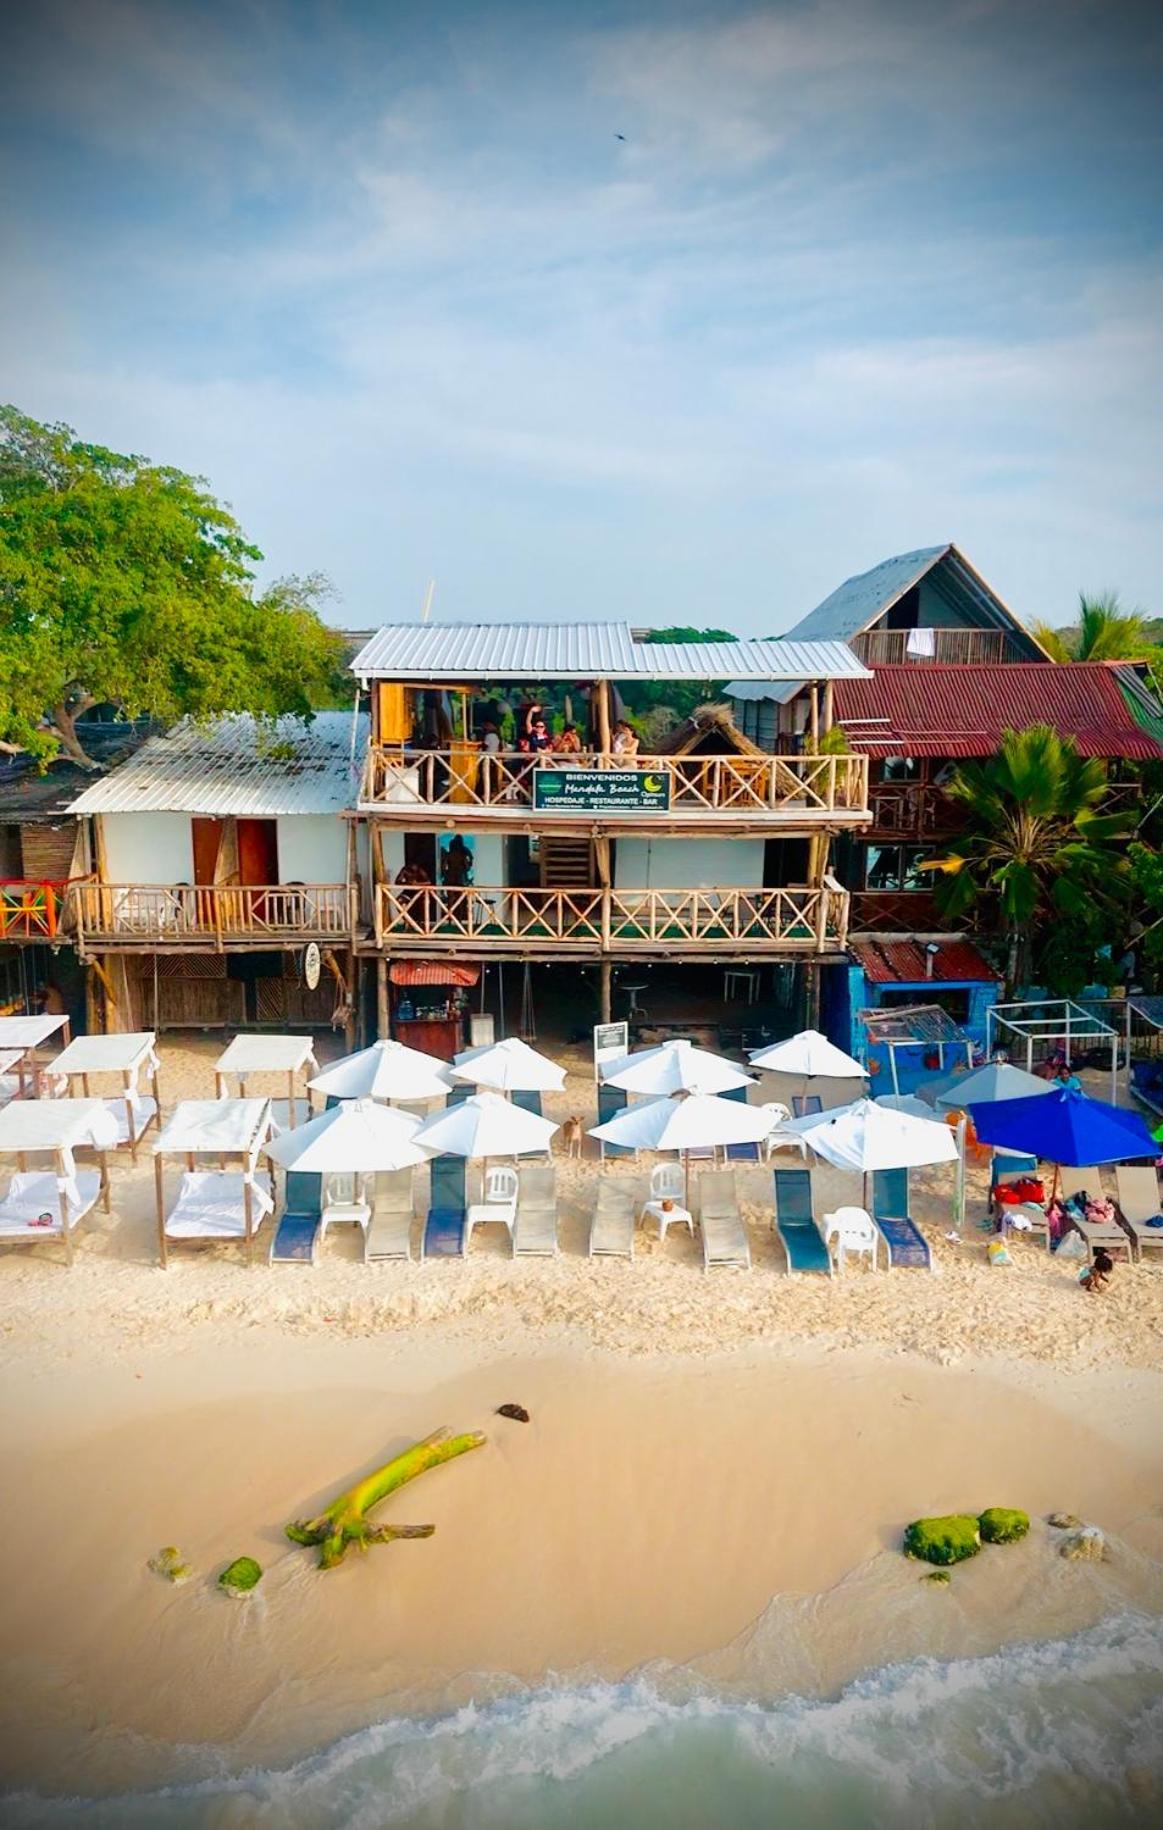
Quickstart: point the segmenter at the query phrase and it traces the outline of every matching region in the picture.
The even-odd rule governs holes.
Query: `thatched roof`
[[[658,745],[658,753],[665,755],[736,755],[760,757],[768,754],[744,734],[732,720],[729,706],[724,703],[697,707],[689,718]]]

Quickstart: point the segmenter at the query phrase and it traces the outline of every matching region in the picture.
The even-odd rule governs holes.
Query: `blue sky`
[[[287,3],[282,0],[44,0],[8,17],[0,94],[0,395],[92,438],[205,474],[268,555],[267,573],[325,569],[339,591],[334,617],[356,627],[416,614],[433,575],[438,617],[553,620],[595,616],[726,625],[748,635],[783,630],[843,578],[894,552],[953,538],[1020,614],[1067,621],[1078,589],[1120,588],[1125,600],[1163,615],[1163,7],[1108,0],[798,0],[766,5]]]

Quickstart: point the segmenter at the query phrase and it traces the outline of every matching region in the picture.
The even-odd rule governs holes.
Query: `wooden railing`
[[[1006,630],[935,629],[923,633],[932,637],[934,652],[928,655],[909,650],[910,630],[868,630],[849,639],[849,645],[864,664],[871,667],[906,664],[1007,664],[1021,662],[1029,658],[1022,647]]]
[[[66,885],[63,881],[41,881],[21,879],[0,879],[0,940],[54,940],[60,931],[63,922]]]
[[[830,877],[822,888],[683,890],[526,889],[493,887],[451,888],[379,885],[376,908],[376,943],[389,950],[406,943],[527,948],[541,944],[590,952],[643,949],[749,952],[752,948],[829,953],[843,948],[848,918],[848,893]]]
[[[70,905],[75,915],[78,938],[114,938],[166,942],[188,940],[216,943],[267,938],[320,938],[344,936],[352,933],[354,887],[345,884],[243,885],[122,885],[91,881],[70,885]]]
[[[670,812],[699,814],[711,813],[867,816],[869,763],[863,755],[739,756],[636,756],[628,759],[588,752],[568,758],[513,752],[487,756],[471,752],[411,751],[378,747],[369,752],[360,805],[385,814],[444,804],[509,812],[534,802],[534,775],[538,769],[641,770],[668,783]],[[611,806],[605,815],[589,813],[588,818],[633,816],[637,809]],[[577,813],[558,814],[542,808],[538,817],[577,819]],[[657,821],[658,808],[651,808],[642,817]]]
[[[852,893],[850,900],[850,931],[854,933],[874,933],[910,935],[949,931],[951,923],[939,916],[934,898],[929,890],[911,891],[860,891]]]
[[[873,838],[882,835],[919,839],[955,828],[961,817],[957,804],[933,783],[873,783],[868,792],[872,818],[866,837]]]

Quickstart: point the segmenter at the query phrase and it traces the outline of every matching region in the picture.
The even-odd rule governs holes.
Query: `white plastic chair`
[[[877,1268],[878,1235],[870,1215],[863,1209],[853,1206],[844,1206],[824,1216],[821,1228],[827,1248],[832,1249],[832,1239],[836,1241],[836,1259],[839,1269],[843,1274],[847,1253],[869,1253],[873,1270]]]
[[[685,1190],[684,1170],[681,1163],[666,1161],[658,1164],[651,1170],[649,1199],[654,1201],[665,1199],[681,1200]]]
[[[321,1232],[325,1232],[329,1225],[340,1223],[358,1224],[363,1230],[365,1235],[371,1219],[372,1207],[367,1179],[352,1172],[336,1172],[325,1176],[321,1214]]]
[[[519,1181],[517,1169],[509,1166],[498,1165],[489,1168],[485,1175],[483,1201],[469,1206],[466,1217],[465,1234],[465,1247],[466,1251],[475,1225],[499,1222],[506,1226],[512,1239],[516,1216]]]
[[[769,1121],[768,1132],[765,1142],[766,1161],[770,1162],[774,1150],[778,1147],[773,1140],[773,1134],[792,1117],[790,1110],[786,1105],[779,1102],[764,1102],[761,1109],[767,1116]],[[802,1144],[800,1154],[804,1154]]]

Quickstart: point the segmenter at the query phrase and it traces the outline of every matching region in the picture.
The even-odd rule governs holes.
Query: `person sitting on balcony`
[[[397,886],[406,887],[431,887],[431,879],[424,866],[417,862],[410,862],[403,865],[398,872],[396,880]]]
[[[555,754],[578,754],[581,750],[581,741],[575,723],[567,722],[561,732],[552,738],[551,748]]]
[[[612,752],[615,756],[631,758],[637,756],[640,740],[627,721],[619,720],[614,727],[612,743]]]

